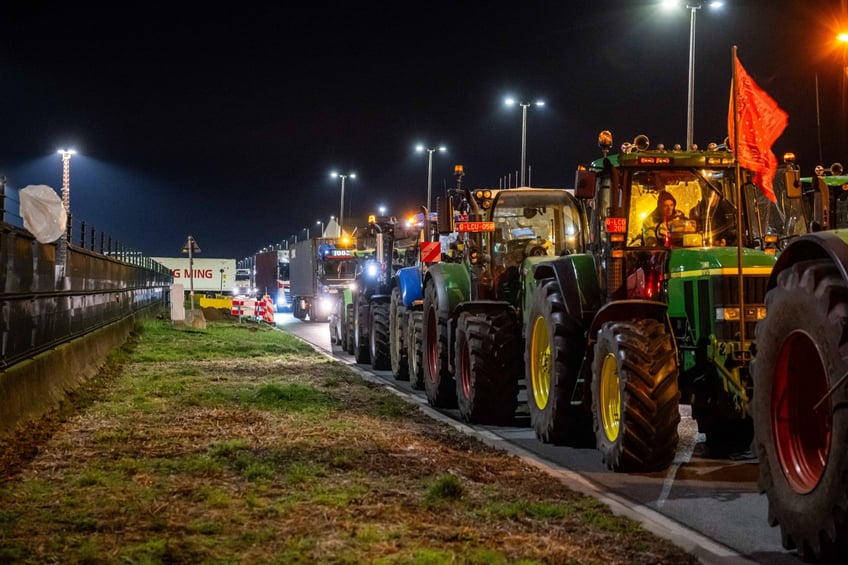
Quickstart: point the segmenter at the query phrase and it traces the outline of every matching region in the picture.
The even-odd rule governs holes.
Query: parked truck
[[[271,297],[277,311],[287,311],[291,307],[289,264],[289,250],[274,250],[262,251],[255,254],[254,261],[254,284],[256,295],[260,297],[267,295]]]
[[[520,379],[526,387],[532,427],[540,441],[576,445],[595,444],[608,467],[616,472],[660,470],[672,462],[678,442],[679,403],[690,404],[700,429],[713,449],[747,449],[753,436],[749,403],[753,384],[749,371],[754,324],[763,317],[766,283],[786,228],[803,231],[805,222],[772,205],[741,171],[743,186],[737,191],[737,169],[732,153],[712,146],[706,151],[650,150],[647,136],[640,136],[611,156],[612,135],[605,131],[598,137],[604,156],[578,171],[573,191],[529,188],[470,191],[468,221],[441,228],[468,232],[463,262],[432,265],[425,274],[423,313],[424,380],[428,401],[435,406],[457,405],[464,420],[508,424],[516,408]],[[702,205],[705,215],[698,221],[681,218],[649,226],[645,221],[668,194],[689,216]],[[439,217],[454,218],[440,209]]]
[[[759,488],[768,496],[768,524],[780,527],[782,543],[786,549],[795,549],[804,561],[846,562],[848,555],[848,412],[844,409],[848,402],[848,353],[846,331],[848,322],[848,176],[843,176],[842,166],[832,166],[828,176],[822,167],[817,167],[815,176],[803,178],[795,195],[804,199],[816,231],[793,240],[781,254],[769,278],[765,300],[766,316],[756,327],[757,350],[751,367],[756,384],[753,394],[755,447],[758,458]],[[785,184],[794,185],[792,178]]]
[[[289,258],[292,312],[294,317],[301,320],[320,321],[328,321],[342,293],[354,280],[357,261],[354,254],[355,242],[323,238],[312,238],[297,242],[290,250]]]
[[[222,295],[232,295],[236,272],[236,260],[224,258],[201,258],[193,257],[190,261],[189,257],[153,257],[152,259],[171,270],[174,282],[183,284],[186,292],[191,292],[192,286],[195,293],[209,296]]]

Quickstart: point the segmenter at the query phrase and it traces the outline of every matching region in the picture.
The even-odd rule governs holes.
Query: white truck
[[[256,296],[256,289],[253,283],[252,269],[248,268],[236,268],[235,281],[233,287],[233,296],[246,296],[251,298]]]
[[[174,282],[183,284],[187,293],[193,290],[195,294],[202,293],[207,296],[224,295],[232,295],[236,277],[236,260],[224,258],[200,258],[194,257],[190,268],[188,257],[153,257],[152,259],[171,270]]]

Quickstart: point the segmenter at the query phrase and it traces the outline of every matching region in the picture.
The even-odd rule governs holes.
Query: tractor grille
[[[753,339],[757,321],[756,310],[764,305],[765,297],[768,281],[768,275],[745,275],[743,279],[745,334],[747,340]],[[713,276],[711,280],[714,292],[713,303],[716,308],[739,308],[739,285],[737,276],[733,275]],[[715,334],[717,339],[725,341],[738,340],[741,321],[725,321],[715,320]]]

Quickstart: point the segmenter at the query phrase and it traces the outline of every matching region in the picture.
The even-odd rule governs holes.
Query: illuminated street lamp
[[[62,199],[65,210],[69,215],[69,197],[70,188],[69,184],[70,174],[70,160],[72,155],[76,154],[76,151],[72,149],[60,149],[56,152],[61,155],[63,167],[62,186]]]
[[[686,149],[691,149],[693,144],[694,110],[694,77],[695,43],[696,17],[697,10],[701,9],[706,4],[709,9],[716,9],[723,6],[724,2],[720,0],[712,0],[705,2],[702,0],[690,0],[686,2],[686,6],[690,11],[690,34],[688,80],[687,128]],[[663,7],[669,9],[677,6],[680,4],[679,0],[663,0]]]
[[[520,186],[525,186],[526,158],[526,131],[527,109],[531,105],[544,106],[544,102],[540,100],[533,102],[518,102],[512,98],[505,98],[505,104],[511,106],[517,104],[522,107],[522,128],[521,151],[521,163]]]
[[[331,176],[334,178],[341,178],[341,202],[339,220],[339,236],[343,235],[342,234],[344,202],[344,195],[345,179],[349,177],[352,178],[356,178],[356,173],[340,174],[332,171]]]
[[[427,203],[427,212],[428,216],[425,220],[425,225],[429,224],[429,215],[431,211],[431,198],[432,176],[432,156],[435,151],[445,152],[447,147],[441,146],[434,148],[429,148],[419,144],[416,148],[417,152],[428,151],[428,173],[427,196],[426,205]]]
[[[317,219],[316,224],[320,225],[320,231],[321,237],[323,237],[324,231],[324,223],[322,220],[318,220]]]

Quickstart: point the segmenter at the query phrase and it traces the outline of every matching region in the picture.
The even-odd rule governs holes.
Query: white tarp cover
[[[67,215],[62,201],[54,189],[46,185],[29,185],[20,190],[20,213],[26,229],[35,236],[38,241],[43,244],[54,242],[62,236],[66,229],[67,221]]]

